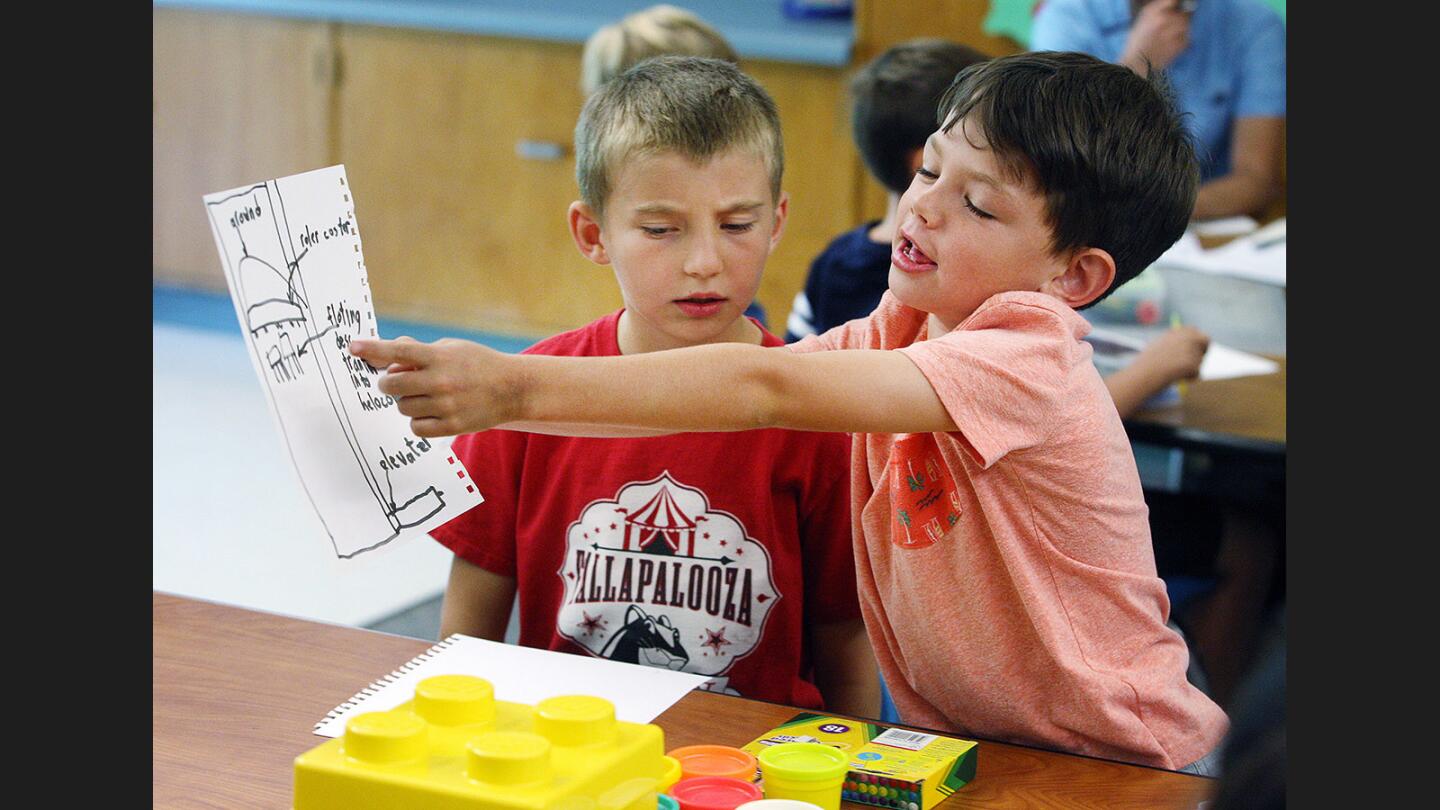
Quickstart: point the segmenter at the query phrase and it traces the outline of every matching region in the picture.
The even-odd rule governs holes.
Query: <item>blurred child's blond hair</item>
[[[662,55],[684,55],[716,58],[738,64],[738,56],[726,40],[712,27],[691,12],[670,5],[660,4],[629,15],[618,22],[600,28],[587,40],[582,54],[581,89],[587,97],[604,83],[645,58]]]

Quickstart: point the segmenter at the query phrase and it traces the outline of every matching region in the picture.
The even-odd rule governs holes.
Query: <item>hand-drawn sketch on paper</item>
[[[315,508],[339,558],[350,558],[407,535],[424,533],[483,501],[462,463],[447,445],[414,437],[393,399],[378,391],[379,370],[347,353],[350,338],[378,336],[352,198],[342,165],[208,195],[203,199],[241,328],[304,491]]]

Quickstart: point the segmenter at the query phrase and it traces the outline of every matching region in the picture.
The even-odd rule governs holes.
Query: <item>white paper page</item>
[[[1223,236],[1239,236],[1255,231],[1258,227],[1258,223],[1254,218],[1244,215],[1234,216],[1193,222],[1191,228],[1197,235],[1218,237]]]
[[[1206,252],[1205,262],[1217,272],[1282,286],[1286,285],[1286,243],[1283,238],[1279,241],[1265,244],[1251,237],[1234,240],[1219,247]]]
[[[1212,342],[1208,347],[1200,368],[1199,380],[1211,380],[1271,374],[1279,371],[1279,364],[1266,358]]]
[[[1277,241],[1274,229],[1268,226],[1250,235],[1233,240],[1217,248],[1204,251],[1195,235],[1188,231],[1168,250],[1158,258],[1154,264],[1161,267],[1176,267],[1208,273],[1243,278],[1283,287],[1286,283],[1286,244],[1282,225]]]
[[[378,336],[353,202],[342,165],[206,195],[204,203],[247,348],[300,481],[276,481],[275,486],[300,486],[317,512],[339,558],[350,558],[401,538],[422,534],[483,501],[460,460],[449,451],[449,443],[416,438],[392,399],[377,390],[380,371],[347,353],[350,338]]]
[[[1211,341],[1199,369],[1198,380],[1211,380],[1276,373],[1279,368],[1279,364],[1266,358]],[[1112,373],[1133,361],[1136,355],[1147,346],[1147,341],[1133,334],[1096,327],[1084,339],[1092,344],[1092,359],[1103,374]]]
[[[1261,247],[1273,242],[1284,241],[1286,237],[1287,220],[1284,216],[1264,226],[1249,237],[1256,245]]]
[[[708,679],[704,676],[648,666],[516,646],[455,634],[441,643],[443,649],[377,688],[363,690],[358,699],[342,705],[315,726],[315,734],[327,737],[340,736],[349,717],[359,713],[390,710],[413,698],[416,683],[434,675],[459,674],[478,676],[491,682],[496,700],[532,705],[552,696],[580,694],[602,697],[614,703],[618,720],[646,724]]]
[[[1103,327],[1092,326],[1091,330],[1084,339],[1091,343],[1097,355],[1113,356],[1120,357],[1128,361],[1134,354],[1144,349],[1147,344],[1146,340],[1133,334]],[[1162,330],[1151,329],[1158,335]]]
[[[1161,255],[1154,264],[1159,265],[1176,265],[1187,266],[1205,252],[1198,237],[1193,230],[1186,230],[1174,244]]]

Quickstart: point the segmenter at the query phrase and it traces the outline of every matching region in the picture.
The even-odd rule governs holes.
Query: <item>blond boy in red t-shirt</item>
[[[569,437],[496,429],[460,436],[453,444],[486,500],[431,533],[454,553],[440,630],[500,640],[518,599],[519,644],[706,675],[705,690],[842,713],[873,714],[879,708],[879,685],[857,599],[848,506],[847,435],[770,429],[735,433],[691,432],[632,438]],[[743,312],[783,231],[788,202],[782,190],[783,148],[778,111],[766,90],[732,64],[712,59],[653,59],[605,83],[585,105],[576,128],[576,167],[581,199],[569,205],[568,222],[576,247],[589,259],[614,271],[624,307],[585,326],[556,335],[526,349],[526,356],[627,356],[703,344],[784,345]]]

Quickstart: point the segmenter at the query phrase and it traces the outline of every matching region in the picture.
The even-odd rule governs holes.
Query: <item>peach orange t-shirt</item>
[[[878,662],[902,719],[911,724],[1173,769],[1190,764],[1216,748],[1228,724],[1223,710],[1185,680],[1188,652],[1182,639],[1166,625],[1170,603],[1156,572],[1145,505],[1132,452],[1114,404],[1090,358],[1086,321],[1057,299],[1034,291],[994,295],[947,335],[927,335],[927,313],[903,305],[888,291],[873,314],[790,346],[796,352],[836,349],[899,349],[923,372],[960,430],[949,434],[860,434],[852,443],[852,504],[858,584],[864,618]]]

